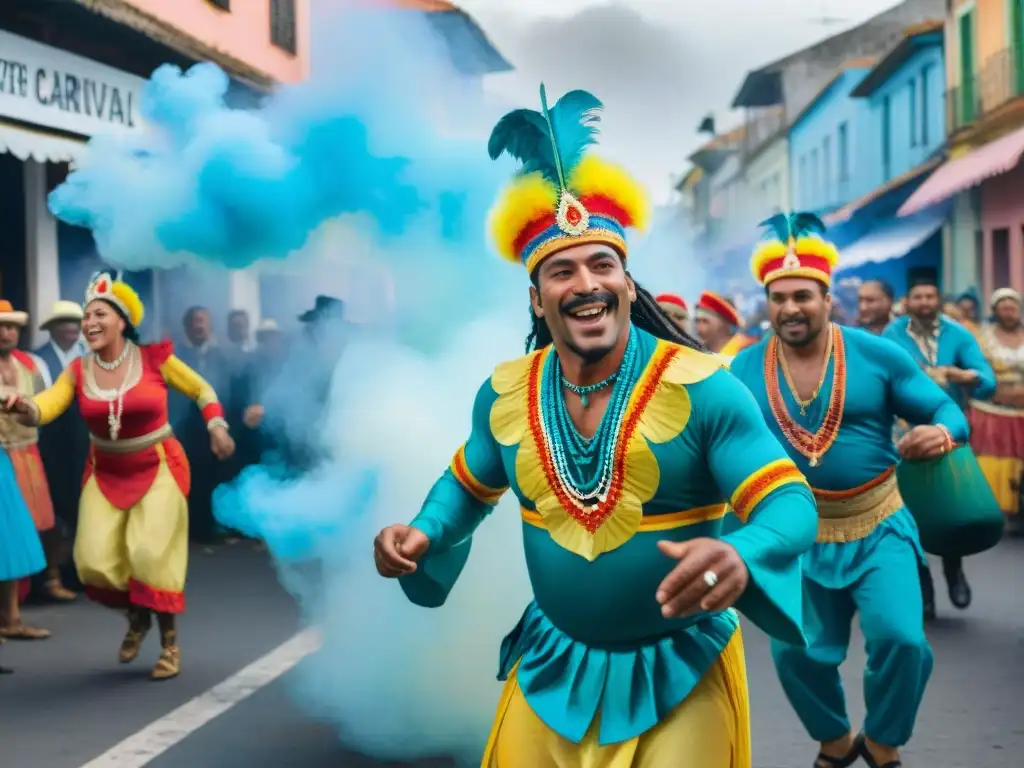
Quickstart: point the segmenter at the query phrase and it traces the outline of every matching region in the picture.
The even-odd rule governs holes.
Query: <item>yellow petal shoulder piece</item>
[[[499,443],[509,446],[518,444],[515,462],[516,483],[525,499],[531,500],[543,526],[558,545],[590,561],[625,544],[638,530],[643,518],[643,506],[655,496],[660,482],[660,468],[649,443],[665,443],[677,437],[685,428],[691,413],[690,397],[684,385],[705,379],[722,366],[714,357],[663,341],[659,342],[631,394],[618,441],[612,471],[612,489],[607,498],[588,510],[582,510],[562,488],[547,449],[540,411],[541,382],[551,347],[499,367],[491,380],[498,397],[491,411],[491,430]]]
[[[493,436],[499,444],[510,447],[521,443],[528,427],[528,406],[527,392],[530,381],[530,372],[536,361],[540,361],[541,370],[551,347],[549,346],[525,356],[498,365],[491,377],[491,385],[498,396],[490,411],[490,425]]]

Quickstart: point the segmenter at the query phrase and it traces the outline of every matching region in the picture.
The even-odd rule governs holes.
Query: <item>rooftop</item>
[[[855,99],[869,96],[888,81],[913,55],[924,48],[944,44],[944,20],[936,19],[909,26],[900,41],[885,54],[851,94]]]
[[[822,99],[828,92],[843,76],[852,71],[869,69],[875,65],[875,59],[870,57],[862,57],[848,61],[841,65],[833,77],[815,94],[797,117],[792,122],[793,126],[797,125]]]

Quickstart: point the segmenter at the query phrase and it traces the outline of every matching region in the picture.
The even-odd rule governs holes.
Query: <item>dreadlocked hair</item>
[[[698,340],[678,328],[659,305],[652,294],[634,281],[636,300],[631,304],[630,318],[633,325],[660,339],[703,352],[709,352]],[[536,315],[531,306],[530,310],[531,322],[531,330],[526,339],[525,348],[527,353],[540,349],[551,344],[553,340],[546,321]]]

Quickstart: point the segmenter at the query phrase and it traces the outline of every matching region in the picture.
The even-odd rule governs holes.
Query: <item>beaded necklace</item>
[[[786,357],[783,353],[779,358],[784,377],[792,395],[799,408],[801,416],[807,416],[807,410],[817,398],[824,384],[828,369],[828,362],[831,356],[833,337],[829,334],[824,354],[824,359],[819,379],[809,399],[802,400],[790,373]]]
[[[779,364],[778,338],[773,336],[768,344],[765,357],[765,375],[767,394],[771,410],[782,433],[790,444],[808,460],[811,467],[817,467],[825,453],[831,448],[837,436],[844,412],[846,380],[846,364],[844,343],[839,327],[832,324],[832,356],[834,360],[834,371],[831,395],[826,413],[819,429],[813,434],[795,422],[788,412],[779,384],[778,370]],[[827,356],[823,365],[827,368],[829,360]]]
[[[568,381],[564,376],[561,376],[561,382],[562,386],[571,391],[580,398],[582,407],[585,409],[589,406],[589,396],[594,393],[612,385],[617,378],[619,372],[616,371],[604,380],[590,385],[578,385]]]
[[[541,430],[545,449],[552,458],[556,482],[577,509],[590,513],[607,499],[614,480],[614,461],[632,389],[631,382],[638,357],[636,331],[631,330],[621,366],[616,376],[609,402],[594,436],[588,439],[581,435],[572,420],[565,402],[562,369],[556,355],[552,355],[544,372],[541,387]]]

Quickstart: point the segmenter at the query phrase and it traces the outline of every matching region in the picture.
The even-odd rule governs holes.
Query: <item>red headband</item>
[[[665,293],[657,296],[655,301],[658,303],[666,303],[673,304],[688,312],[688,307],[684,299],[677,295]]]

